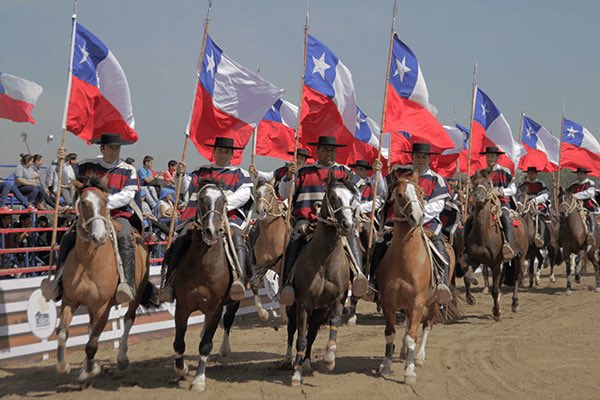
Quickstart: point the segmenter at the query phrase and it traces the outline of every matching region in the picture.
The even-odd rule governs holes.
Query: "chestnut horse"
[[[176,354],[175,363],[175,371],[184,380],[188,374],[188,368],[184,361],[185,339],[189,316],[195,311],[200,311],[205,315],[199,348],[199,361],[196,375],[190,387],[200,392],[205,390],[205,371],[208,358],[213,346],[213,338],[222,315],[224,306],[228,301],[232,278],[228,263],[225,237],[227,220],[226,197],[220,182],[210,179],[204,179],[198,183],[198,199],[195,220],[197,228],[191,231],[191,245],[181,256],[174,272],[173,285],[176,300],[175,321],[175,337],[173,345]]]
[[[101,368],[94,359],[98,346],[99,338],[105,327],[112,307],[116,304],[115,295],[119,281],[116,258],[116,234],[115,229],[119,229],[111,219],[107,206],[108,196],[106,189],[99,179],[94,177],[78,191],[80,196],[77,206],[79,214],[76,227],[77,235],[75,246],[66,259],[63,269],[62,285],[63,289],[60,321],[57,330],[58,343],[57,354],[57,370],[61,373],[69,373],[70,367],[66,360],[66,342],[69,335],[68,330],[74,314],[79,306],[85,306],[88,310],[90,320],[89,339],[85,348],[86,355],[78,381],[84,385],[90,379],[100,374]],[[135,231],[135,266],[136,298],[128,304],[123,335],[120,342],[117,360],[119,369],[127,368],[129,362],[127,356],[129,332],[134,322],[137,308],[140,303],[146,306],[150,305],[149,300],[154,288],[148,281],[148,251],[141,236]]]
[[[559,202],[558,211],[560,216],[559,223],[559,242],[563,252],[563,256],[566,267],[566,279],[567,277],[566,293],[570,294],[572,289],[571,278],[571,274],[574,273],[576,282],[580,284],[581,278],[580,270],[576,267],[584,258],[587,254],[588,259],[593,263],[596,275],[596,291],[600,293],[600,264],[597,259],[598,245],[600,242],[600,230],[595,231],[595,241],[596,245],[592,246],[587,243],[586,225],[585,218],[585,210],[580,200],[576,199],[572,193],[565,191],[561,189],[559,195]]]
[[[411,385],[416,384],[415,366],[424,364],[427,339],[440,307],[433,296],[434,291],[431,251],[428,246],[425,230],[422,226],[424,217],[423,189],[418,185],[418,171],[411,175],[397,179],[392,195],[395,218],[391,243],[377,270],[377,279],[380,291],[380,304],[386,321],[385,334],[386,343],[385,350],[385,357],[378,370],[379,375],[390,375],[393,362],[396,316],[397,311],[404,310],[406,317],[406,327],[401,354],[401,358],[406,357],[404,373],[404,383]],[[454,273],[455,258],[452,248],[447,242],[446,247],[450,260],[449,277]],[[423,336],[417,353],[416,354],[417,331],[423,319]]]
[[[355,214],[359,195],[355,186],[348,180],[330,179],[318,214],[316,228],[311,239],[302,249],[295,264],[295,272],[293,282],[295,290],[295,305],[288,309],[288,333],[293,332],[294,323],[297,327],[295,369],[292,379],[292,386],[301,385],[303,370],[311,370],[310,360],[312,346],[321,325],[329,319],[329,338],[323,358],[325,369],[331,372],[335,365],[335,359],[337,332],[340,323],[343,306],[349,288],[350,270],[350,257],[344,247],[345,237],[355,233]]]
[[[498,322],[501,318],[501,311],[499,301],[500,287],[504,277],[510,285],[514,283],[511,310],[516,313],[519,309],[518,290],[519,283],[527,264],[526,257],[529,245],[525,230],[523,218],[519,217],[513,225],[514,241],[514,248],[517,254],[511,262],[512,266],[506,263],[507,268],[503,269],[503,258],[502,254],[503,236],[500,224],[501,203],[498,197],[493,191],[493,187],[489,170],[480,170],[472,177],[474,206],[472,216],[467,222],[465,229],[465,235],[466,251],[473,265],[483,264],[491,269],[493,281],[491,291],[494,303],[492,310],[493,317]]]

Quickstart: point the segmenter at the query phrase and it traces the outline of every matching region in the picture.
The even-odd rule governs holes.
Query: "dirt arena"
[[[207,374],[207,391],[200,394],[181,388],[172,369],[172,337],[143,341],[130,346],[131,365],[125,373],[115,369],[115,350],[105,348],[98,352],[98,360],[104,369],[100,380],[82,393],[74,382],[84,353],[80,350],[67,356],[74,368],[67,377],[57,375],[52,361],[35,364],[14,364],[0,368],[0,395],[9,398],[32,397],[50,399],[135,399],[181,398],[230,399],[276,399],[295,398],[318,399],[395,399],[399,398],[450,399],[600,399],[600,296],[589,289],[595,278],[588,274],[570,297],[564,294],[564,276],[559,276],[557,282],[553,284],[544,276],[540,287],[532,292],[521,290],[521,311],[514,315],[510,310],[510,294],[502,295],[503,320],[495,323],[490,317],[492,298],[476,288],[476,306],[462,306],[465,316],[457,322],[435,327],[430,337],[426,365],[417,369],[418,385],[412,388],[403,384],[402,366],[396,359],[394,375],[386,378],[375,377],[371,371],[377,368],[384,352],[383,320],[371,303],[359,303],[359,325],[342,327],[339,334],[337,364],[333,373],[324,373],[319,363],[327,334],[322,330],[317,340],[313,361],[316,371],[313,376],[306,377],[302,388],[290,387],[291,371],[280,368],[278,362],[285,351],[286,330],[275,331],[254,318],[248,318],[234,328],[232,335],[233,354],[224,360],[217,355],[222,331],[218,331]],[[187,332],[187,362],[195,368],[199,331],[197,327]]]

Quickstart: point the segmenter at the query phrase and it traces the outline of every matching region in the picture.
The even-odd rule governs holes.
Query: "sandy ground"
[[[337,364],[333,373],[325,373],[320,362],[327,335],[325,329],[320,332],[313,355],[314,376],[306,377],[302,387],[290,387],[292,371],[282,369],[278,363],[285,351],[286,330],[276,331],[253,318],[248,318],[237,325],[232,333],[233,354],[224,360],[217,354],[223,332],[218,331],[207,374],[207,391],[199,394],[180,387],[172,368],[172,337],[144,341],[130,346],[131,367],[123,372],[116,370],[114,349],[100,349],[98,359],[104,370],[99,380],[82,392],[75,382],[84,351],[71,352],[68,358],[74,367],[69,376],[58,376],[51,361],[35,364],[0,367],[0,395],[9,398],[31,397],[53,399],[115,399],[194,398],[217,399],[299,398],[314,399],[394,398],[457,399],[600,399],[600,296],[587,287],[593,283],[593,276],[587,274],[571,296],[564,295],[564,277],[560,276],[554,285],[544,276],[540,287],[532,291],[523,288],[520,295],[521,309],[517,315],[510,312],[510,294],[502,295],[503,320],[495,323],[490,317],[492,298],[476,289],[476,306],[463,306],[464,318],[449,324],[436,326],[430,336],[426,365],[417,370],[418,384],[414,388],[403,384],[403,365],[396,360],[393,375],[385,378],[375,377],[371,371],[377,368],[384,351],[383,320],[371,303],[360,303],[358,325],[340,327]],[[191,328],[187,335],[187,363],[195,368],[199,331]]]

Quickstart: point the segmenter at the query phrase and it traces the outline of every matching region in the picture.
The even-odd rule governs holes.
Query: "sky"
[[[399,0],[396,30],[399,36],[416,54],[428,87],[431,102],[439,111],[438,118],[442,124],[469,123],[473,66],[478,63],[477,82],[504,114],[517,136],[521,110],[558,136],[563,102],[568,117],[600,135],[600,54],[598,50],[600,1],[516,0],[492,1],[470,0],[437,0],[407,1]],[[207,0],[80,0],[77,9],[78,21],[104,41],[118,59],[128,78],[139,140],[134,146],[123,147],[122,156],[133,156],[139,163],[146,153],[155,157],[155,170],[165,169],[168,160],[181,158],[185,124],[192,106]],[[18,163],[18,154],[28,150],[19,135],[26,131],[31,152],[44,154],[46,160],[53,158],[59,143],[66,88],[73,1],[0,0],[0,71],[38,82],[44,90],[33,113],[36,125],[0,120],[0,164]],[[287,91],[283,98],[297,105],[299,100],[306,2],[302,0],[214,0],[209,32],[214,41],[234,60],[253,69],[260,63],[261,76]],[[358,104],[365,113],[377,121],[381,119],[393,0],[312,0],[310,12],[310,33],[326,44],[352,72]],[[66,148],[84,158],[95,156],[99,151],[68,132]],[[257,156],[257,168],[267,170],[276,168],[282,161]],[[188,166],[193,167],[206,162],[191,145],[188,152]],[[47,135],[54,135],[54,141],[47,143]],[[247,166],[250,158],[247,154],[242,165]]]

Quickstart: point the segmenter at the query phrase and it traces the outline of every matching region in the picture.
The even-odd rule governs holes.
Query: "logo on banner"
[[[27,316],[29,325],[32,332],[38,339],[46,339],[55,331],[57,320],[57,313],[55,304],[51,301],[47,302],[43,296],[41,290],[37,288],[30,296],[27,306]]]

